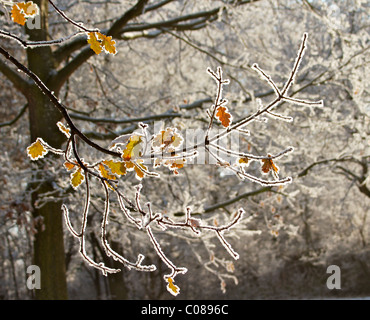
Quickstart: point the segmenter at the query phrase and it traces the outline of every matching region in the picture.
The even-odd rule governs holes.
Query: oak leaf
[[[85,177],[83,173],[82,173],[80,168],[75,171],[75,172],[71,174],[71,178],[70,182],[73,188],[75,189],[84,181]]]
[[[19,24],[23,26],[24,24],[25,26],[26,19],[24,14],[18,6],[17,4],[14,4],[11,11],[11,17],[14,22]]]
[[[148,170],[146,166],[142,163],[144,161],[137,161],[135,164],[134,169],[136,173],[136,177],[139,181],[140,180],[145,176],[145,172]]]
[[[279,169],[274,163],[270,157],[271,157],[271,155],[268,155],[269,158],[265,159],[262,159],[263,164],[262,167],[262,172],[267,173],[271,170],[272,170],[276,173],[278,173]]]
[[[100,173],[103,178],[110,180],[115,180],[117,179],[115,175],[109,173],[108,171],[103,164],[100,163],[98,166],[99,170]],[[106,184],[110,189],[114,190],[114,189],[108,181],[104,181]]]
[[[239,159],[238,162],[240,165],[247,165],[249,161],[250,160],[246,157],[243,157]]]
[[[32,17],[38,14],[39,10],[38,11],[38,6],[34,3],[31,1],[26,2],[21,2],[17,4],[17,5],[24,13],[26,17]]]
[[[100,33],[98,33],[99,39],[102,40],[102,46],[106,53],[109,53],[115,55],[117,52],[115,46],[116,43],[113,39],[112,41],[112,36],[106,36]]]
[[[113,175],[114,174],[121,175],[125,175],[126,173],[126,169],[125,162],[116,161],[110,160],[106,160],[102,162],[109,168]]]
[[[127,170],[131,171],[135,168],[135,164],[131,161],[129,161],[125,163]]]
[[[115,180],[117,179],[115,175],[109,173],[108,171],[103,164],[100,163],[98,166],[99,170],[100,174],[101,172],[102,177],[110,180]]]
[[[38,6],[31,1],[26,2],[28,3],[24,2],[17,3],[12,6],[11,15],[13,21],[21,25],[24,25],[26,21],[26,18],[33,17],[37,15],[39,11]]]
[[[152,144],[154,148],[161,148],[162,150],[168,147],[171,147],[167,150],[169,151],[173,151],[181,145],[183,141],[183,139],[179,133],[177,132],[176,128],[173,128],[169,127],[155,135]]]
[[[126,161],[130,161],[131,159],[140,155],[140,151],[141,147],[139,147],[139,145],[142,141],[141,137],[137,135],[132,135],[134,136],[131,136],[128,142],[124,151],[123,150],[122,158]]]
[[[44,157],[48,152],[48,151],[45,147],[45,145],[47,145],[41,138],[37,138],[37,140],[27,148],[27,154],[31,159],[32,160],[37,160]]]
[[[141,159],[140,159],[136,161],[129,161],[125,162],[125,164],[127,171],[135,171],[136,175],[135,175],[138,180],[142,180],[148,170],[148,168],[143,164],[143,160]]]
[[[64,162],[64,166],[67,170],[68,171],[72,170],[75,166],[76,165],[70,162],[66,162],[68,161]]]
[[[228,127],[230,125],[232,117],[230,113],[228,111],[227,107],[218,106],[216,113],[216,116],[221,123],[224,127]]]
[[[133,134],[125,134],[120,136],[119,136],[112,141],[109,147],[109,150],[113,150],[118,148],[118,147],[123,145],[127,145],[127,143],[132,135]]]
[[[87,41],[90,45],[91,49],[98,55],[104,50],[107,54],[108,53],[115,55],[117,52],[115,47],[115,43],[116,43],[112,38],[111,36],[106,36],[103,34],[99,32],[89,32],[88,35],[88,41]]]
[[[186,160],[184,159],[178,159],[180,160],[175,160],[172,164],[170,168],[174,170],[183,168]]]
[[[88,32],[88,41],[86,41],[90,44],[90,48],[95,52],[95,54],[99,55],[102,51],[102,45],[98,40],[94,32],[90,32],[89,34]]]

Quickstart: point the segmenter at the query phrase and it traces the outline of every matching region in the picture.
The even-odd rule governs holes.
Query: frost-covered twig
[[[60,16],[67,21],[78,28],[85,32],[99,32],[99,29],[91,29],[84,27],[85,26],[81,23],[78,23],[73,20],[70,18],[60,9],[50,0],[48,0],[49,2]]]
[[[31,41],[22,39],[19,37],[6,31],[0,30],[0,36],[10,39],[14,40],[21,44],[23,48],[32,48],[45,46],[49,46],[63,43],[81,34],[86,33],[83,31],[79,31],[65,37],[53,40],[37,41]]]
[[[101,271],[103,275],[107,275],[109,273],[116,273],[122,270],[116,269],[110,268],[104,265],[104,263],[98,263],[94,261],[87,255],[85,245],[85,233],[87,224],[87,220],[90,202],[90,194],[89,179],[87,174],[85,178],[86,190],[86,196],[85,205],[82,216],[82,222],[81,229],[80,233],[77,233],[72,226],[69,216],[69,211],[66,205],[62,204],[62,208],[66,222],[67,227],[73,236],[79,239],[80,243],[80,253],[84,260],[91,266]]]
[[[104,188],[106,197],[105,203],[105,207],[102,221],[101,230],[101,241],[107,255],[111,257],[115,260],[118,261],[128,268],[131,269],[131,268],[135,269],[139,271],[153,271],[157,269],[154,265],[146,266],[140,265],[144,258],[143,254],[139,254],[137,261],[133,263],[129,261],[112,249],[109,244],[107,238],[107,227],[109,211],[109,192],[106,183],[102,183]]]

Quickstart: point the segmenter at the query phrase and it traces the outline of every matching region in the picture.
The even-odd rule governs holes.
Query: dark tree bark
[[[40,267],[41,273],[41,289],[36,290],[36,299],[49,299],[56,300],[67,299],[67,292],[63,230],[63,222],[61,206],[61,202],[48,202],[39,209],[34,205],[43,193],[53,191],[53,180],[49,178],[44,174],[39,174],[36,179],[43,181],[33,186],[32,200],[33,206],[33,216],[41,222],[37,224],[37,232],[34,242],[34,264]],[[28,103],[31,142],[34,142],[39,136],[55,148],[60,148],[63,141],[63,136],[56,127],[56,122],[61,119],[61,113],[52,105],[50,101],[40,90],[34,83],[27,88],[26,96]],[[42,81],[48,85],[48,80],[54,69],[53,65],[52,52],[50,47],[40,47],[27,50],[28,66]],[[48,0],[39,0],[35,1],[40,8],[41,24],[41,29],[26,29],[31,41],[47,40],[48,26],[47,16],[48,14]],[[43,161],[41,161],[36,163],[42,170]],[[54,87],[49,87],[51,91]]]

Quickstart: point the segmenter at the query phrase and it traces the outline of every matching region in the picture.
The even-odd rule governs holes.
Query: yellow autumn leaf
[[[112,174],[123,175],[127,174],[126,173],[126,169],[125,162],[116,161],[110,160],[106,160],[102,162],[109,168]]]
[[[175,281],[170,277],[166,280],[168,282],[167,287],[167,289],[172,295],[177,296],[180,292],[180,288],[172,283]]]
[[[27,154],[31,159],[32,160],[37,160],[44,157],[48,152],[48,151],[45,147],[45,145],[47,145],[41,138],[37,138],[37,140],[27,148]]]
[[[131,161],[127,161],[129,162],[125,162],[125,163],[127,170],[131,171],[135,168],[135,164]]]
[[[19,24],[23,26],[24,24],[25,26],[26,19],[24,14],[18,6],[17,4],[14,4],[11,11],[11,17],[14,22]]]
[[[65,163],[64,161],[64,166],[67,170],[68,171],[72,170],[75,166],[75,164],[71,163],[66,161]]]
[[[115,180],[117,179],[115,175],[109,173],[107,169],[105,168],[103,164],[99,164],[98,167],[102,177],[111,180]],[[110,185],[110,183],[108,181],[104,181],[109,188],[113,190],[115,189]]]
[[[145,172],[148,170],[146,166],[142,163],[144,161],[140,160],[142,161],[137,161],[135,164],[134,169],[136,173],[136,177],[139,181],[140,180],[145,176]]]
[[[38,6],[31,1],[26,2],[28,3],[24,2],[18,3],[17,5],[24,13],[26,17],[33,17],[38,14]]]
[[[103,164],[99,164],[98,167],[101,174],[103,178],[105,178],[111,180],[115,180],[117,179],[115,175],[109,173],[107,169],[105,168]]]
[[[240,165],[247,165],[249,161],[250,160],[246,157],[242,157],[244,158],[240,158],[238,162],[239,162]]]
[[[124,151],[123,152],[122,157],[125,161],[129,161],[133,158],[139,156],[140,156],[140,149],[139,145],[142,141],[141,137],[137,135],[132,135],[134,136],[131,136],[128,142]]]
[[[87,41],[90,45],[91,48],[97,55],[101,53],[103,49],[106,53],[109,53],[115,55],[117,52],[115,47],[115,43],[116,43],[112,38],[111,36],[106,36],[102,34],[99,32],[92,32],[88,33],[88,41]]]
[[[75,189],[83,182],[85,178],[83,172],[82,174],[80,167],[79,169],[75,171],[75,172],[71,174],[71,178],[70,182],[73,188]]]
[[[159,174],[155,172],[150,172],[147,167],[147,166],[144,165],[144,161],[143,159],[139,159],[135,161],[128,161],[124,163],[126,168],[129,172],[133,171],[136,173],[135,177],[139,180],[141,180],[147,175],[154,177],[159,177]]]
[[[99,55],[102,51],[102,45],[98,40],[94,32],[90,32],[89,34],[88,32],[88,41],[86,41],[90,44],[90,48],[95,52],[95,54]]]
[[[136,165],[134,169],[136,173],[136,177],[139,179],[137,180],[141,180],[144,176],[144,172],[138,167]]]
[[[39,11],[38,6],[31,1],[27,2],[23,2],[17,3],[12,6],[11,15],[12,20],[16,23],[20,24],[21,25],[25,25],[26,19],[26,18],[31,17],[33,17],[37,15]]]
[[[112,40],[112,36],[106,36],[100,33],[98,33],[98,36],[101,41],[102,39],[102,46],[106,53],[109,53],[115,55],[117,52],[115,46],[116,41]]]

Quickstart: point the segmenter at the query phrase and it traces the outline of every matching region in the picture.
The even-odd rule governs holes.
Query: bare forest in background
[[[365,0],[130,0],[84,1],[39,0],[31,2],[0,0],[0,183],[0,300],[51,299],[94,300],[147,299],[288,299],[362,297],[370,295],[370,99],[369,91],[370,3]],[[34,265],[41,269],[41,289],[29,289],[27,268]],[[327,288],[328,266],[340,267],[341,289]]]

